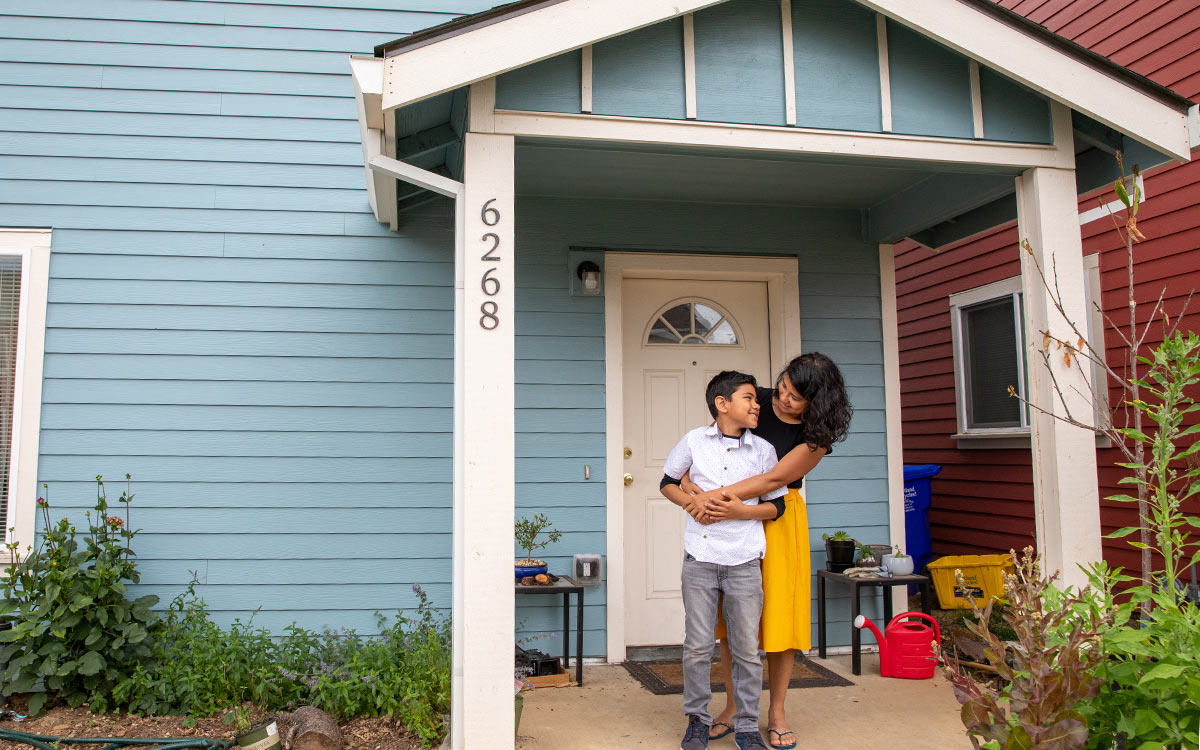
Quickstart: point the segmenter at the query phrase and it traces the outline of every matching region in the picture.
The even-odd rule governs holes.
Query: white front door
[[[767,283],[763,281],[728,281],[625,279],[622,284],[624,428],[624,503],[626,644],[632,646],[682,644],[684,623],[680,583],[685,513],[660,495],[659,486],[666,457],[685,432],[713,421],[705,404],[704,389],[713,375],[728,368],[754,374],[762,385],[771,386]]]

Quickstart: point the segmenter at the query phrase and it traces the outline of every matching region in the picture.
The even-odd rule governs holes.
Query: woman
[[[804,476],[846,436],[852,412],[840,371],[827,356],[814,352],[794,358],[779,375],[774,390],[758,388],[758,402],[772,406],[761,410],[758,428],[753,432],[773,444],[780,461],[772,471],[704,494],[686,476],[683,488],[694,496],[690,513],[708,517],[699,520],[713,522],[730,517],[730,505],[744,497],[754,497],[787,484],[784,513],[776,520],[764,523],[767,547],[762,570],[764,597],[762,620],[762,648],[767,654],[769,680],[768,743],[779,750],[796,747],[795,735],[789,727],[785,713],[785,699],[794,661],[794,649],[811,649],[811,576],[806,507],[799,490]],[[719,623],[716,637],[721,639],[721,654],[726,692],[726,707],[715,719],[709,735],[713,740],[733,732],[730,720],[736,711],[728,647],[724,640],[723,623]]]

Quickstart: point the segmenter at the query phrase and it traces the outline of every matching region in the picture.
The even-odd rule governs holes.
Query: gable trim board
[[[748,256],[706,256],[608,252],[604,258],[605,292],[605,380],[606,480],[607,632],[607,660],[611,663],[624,661],[626,656],[625,626],[624,505],[623,463],[624,435],[623,351],[622,284],[625,279],[642,278],[741,280],[766,281],[768,289],[768,317],[770,321],[770,372],[778,372],[786,362],[788,354],[801,351],[799,264],[796,257],[784,259]]]
[[[959,0],[859,0],[861,4],[1029,87],[1177,159],[1189,159],[1187,109],[1191,103],[1165,89],[1127,77],[1120,79],[1091,60],[1079,59],[1046,40],[1058,38],[1029,32]],[[485,25],[460,24],[459,29],[434,30],[376,48],[376,55],[385,59],[383,110],[393,109],[618,35],[718,4],[709,0],[611,0],[603,4],[581,0],[560,0],[550,3],[515,3],[503,14],[491,12]]]

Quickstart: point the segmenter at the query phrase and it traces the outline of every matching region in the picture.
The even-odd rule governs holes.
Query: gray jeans
[[[757,731],[762,679],[762,665],[759,657],[758,638],[763,598],[761,568],[759,559],[732,566],[701,562],[685,552],[682,573],[682,590],[685,613],[685,638],[683,654],[684,697],[683,708],[685,715],[697,715],[707,725],[711,726],[713,719],[707,708],[711,700],[710,669],[715,639],[719,595],[723,593],[723,612],[730,649],[733,657],[732,672],[737,711],[733,719],[735,731]]]

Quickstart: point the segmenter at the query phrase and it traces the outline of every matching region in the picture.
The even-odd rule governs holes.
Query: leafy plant
[[[1113,612],[1114,626],[1102,634],[1097,650],[1106,657],[1093,670],[1102,683],[1099,692],[1078,707],[1095,730],[1090,748],[1105,748],[1110,737],[1123,736],[1131,748],[1178,747],[1193,739],[1200,721],[1200,609],[1184,600],[1176,582],[1181,571],[1200,559],[1196,535],[1189,530],[1200,526],[1200,519],[1184,515],[1183,503],[1200,493],[1200,443],[1186,443],[1200,431],[1200,426],[1184,426],[1188,415],[1200,409],[1188,392],[1200,384],[1200,335],[1176,332],[1140,361],[1149,367],[1138,385],[1146,397],[1130,403],[1146,420],[1149,430],[1123,429],[1118,432],[1145,449],[1142,461],[1119,464],[1133,472],[1120,483],[1139,487],[1140,507],[1147,509],[1138,526],[1119,529],[1108,536],[1122,537],[1141,532],[1130,544],[1152,555],[1159,566],[1127,592],[1128,598],[1118,603],[1111,592],[1116,585],[1135,581],[1117,571],[1097,570],[1090,576],[1096,593],[1089,607]],[[1139,497],[1119,495],[1109,499],[1138,504]]]
[[[1016,634],[1015,642],[1006,644],[988,628],[994,601],[981,610],[972,598],[970,602],[976,618],[966,624],[973,637],[984,644],[986,657],[1004,683],[999,687],[978,683],[963,671],[957,658],[945,658],[946,672],[962,708],[960,717],[975,750],[1079,750],[1089,739],[1087,718],[1074,708],[1081,700],[1097,695],[1101,680],[1093,671],[1103,657],[1095,646],[1100,632],[1109,625],[1106,613],[1097,608],[1080,607],[1087,600],[1079,594],[1061,592],[1051,584],[1057,575],[1046,578],[1041,575],[1040,558],[1034,556],[1032,548],[1026,548],[1022,557],[1015,556],[1016,575],[1006,575],[1007,610],[1004,619]]]
[[[534,561],[533,554],[535,550],[543,549],[556,542],[561,538],[562,533],[549,527],[551,523],[548,517],[540,513],[530,518],[526,517],[517,521],[514,528],[517,547],[527,551],[526,559],[520,562],[531,564],[536,564],[541,561]],[[544,531],[547,537],[540,542],[538,538]]]
[[[838,530],[832,535],[826,534],[822,534],[822,539],[825,541],[854,541],[846,531],[842,530]]]
[[[124,517],[110,514],[102,478],[97,475],[97,499],[93,511],[87,512],[88,530],[81,535],[67,517],[51,523],[48,486],[44,485],[45,495],[37,500],[45,530],[36,548],[21,559],[15,544],[9,544],[10,567],[0,582],[0,615],[10,619],[11,628],[0,632],[0,661],[3,665],[3,696],[30,691],[40,679],[48,692],[34,694],[28,703],[31,714],[40,714],[49,695],[55,693],[74,707],[87,702],[95,712],[111,707],[110,686],[128,677],[149,654],[152,635],[157,629],[157,616],[151,609],[159,598],[149,595],[131,601],[126,598],[126,584],[140,581],[131,544],[137,533],[130,526],[129,507],[134,497],[128,485],[118,500],[125,508]]]
[[[232,708],[225,718],[239,722],[239,707],[253,706],[272,711],[302,704],[317,706],[340,720],[360,716],[395,716],[428,747],[444,739],[450,700],[450,621],[436,613],[422,588],[413,586],[419,604],[414,617],[401,612],[392,621],[377,613],[380,636],[367,637],[350,630],[314,632],[292,625],[277,639],[266,629],[236,619],[227,629],[212,621],[203,600],[195,597],[195,580],[171,604],[165,616],[163,630],[149,661],[113,689],[114,700],[140,713],[208,716]]]
[[[901,546],[896,546],[892,549],[894,549],[894,558],[898,559],[902,559],[908,557],[902,550]]]

